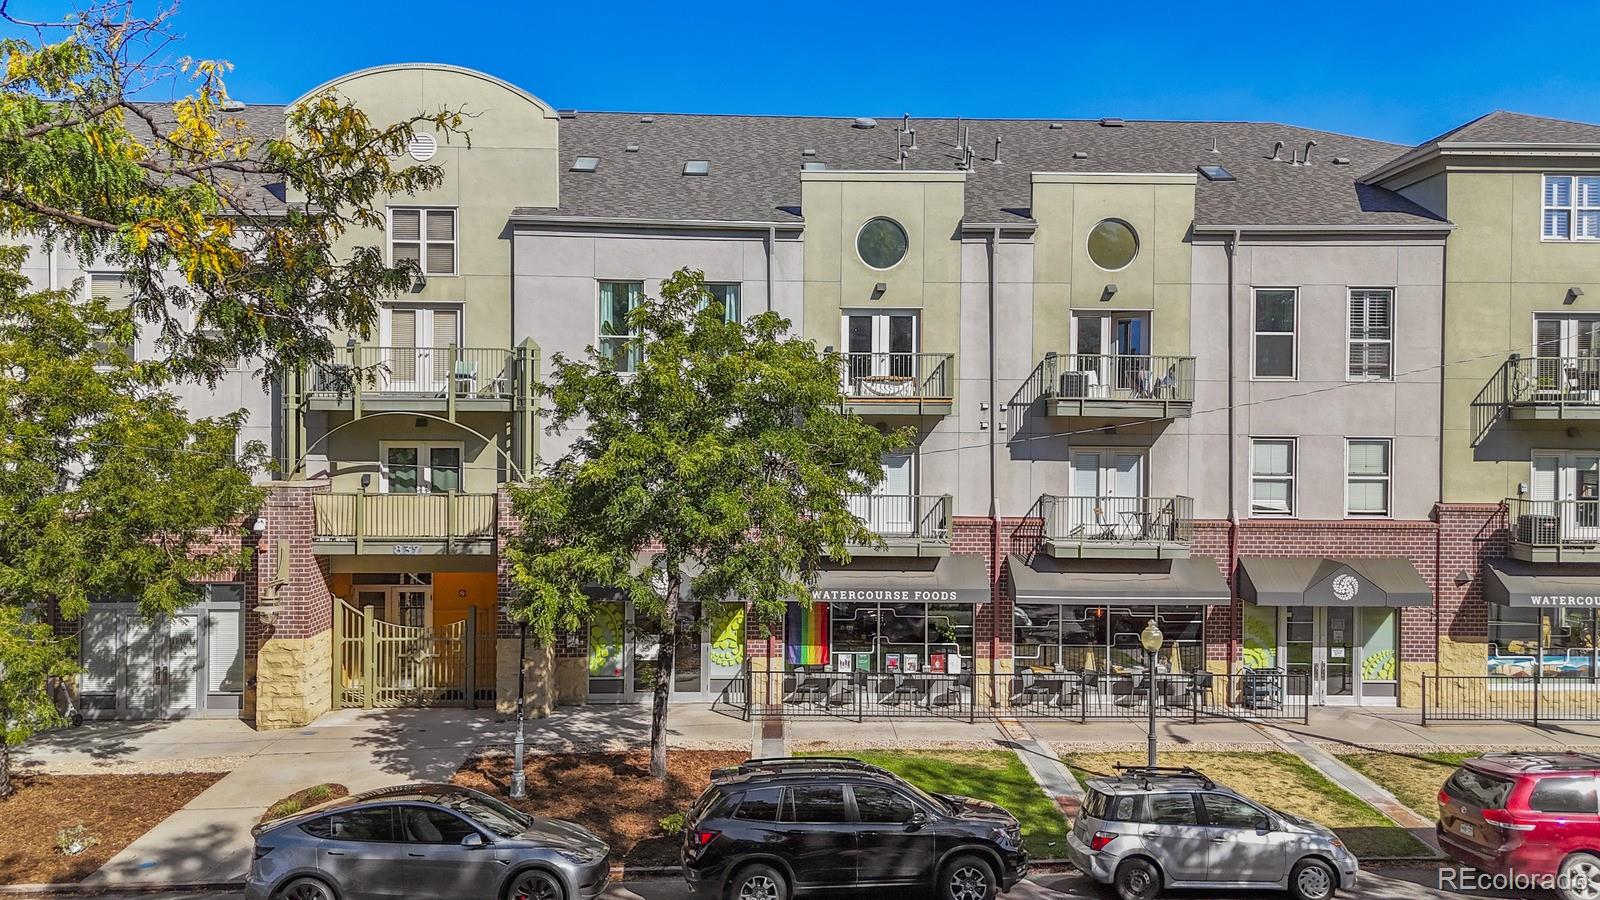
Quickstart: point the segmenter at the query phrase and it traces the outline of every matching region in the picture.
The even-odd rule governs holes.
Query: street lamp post
[[[1146,683],[1148,718],[1147,747],[1147,765],[1154,768],[1157,764],[1157,745],[1155,708],[1156,698],[1156,665],[1157,655],[1164,641],[1164,636],[1152,618],[1139,635],[1139,640],[1146,653]]]
[[[516,704],[517,726],[514,744],[514,761],[509,796],[514,799],[524,799],[526,795],[524,762],[525,750],[525,677],[527,625],[524,621],[520,628],[518,682]]]

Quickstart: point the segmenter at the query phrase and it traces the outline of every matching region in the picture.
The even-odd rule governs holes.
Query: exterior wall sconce
[[[1568,305],[1572,304],[1579,298],[1585,295],[1581,287],[1574,286],[1569,288],[1564,299],[1564,303]]]
[[[886,282],[877,282],[874,287],[872,294],[872,299],[876,300],[881,298],[886,292],[887,286]]]
[[[1455,584],[1458,586],[1464,586],[1470,583],[1473,580],[1466,570],[1460,570],[1454,577]]]
[[[1107,283],[1104,287],[1101,299],[1102,302],[1109,302],[1115,296],[1118,291],[1118,285],[1115,283]]]

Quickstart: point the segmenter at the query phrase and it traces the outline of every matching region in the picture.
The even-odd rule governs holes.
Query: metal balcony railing
[[[458,347],[426,348],[358,345],[336,348],[333,361],[317,366],[311,373],[309,396],[315,399],[346,398],[360,393],[370,397],[454,398],[468,400],[511,400],[515,387],[515,354],[511,349]]]
[[[843,393],[848,400],[948,400],[952,398],[954,384],[953,353],[838,353]]]
[[[1554,419],[1570,414],[1582,414],[1586,419],[1600,414],[1600,356],[1558,357],[1528,357],[1513,353],[1500,367],[1480,391],[1471,404],[1475,445],[1499,419],[1514,407],[1545,411]]]
[[[914,540],[931,543],[949,543],[952,499],[950,495],[853,495],[847,499],[851,512],[870,529],[887,540]]]
[[[1194,388],[1194,357],[1155,355],[1046,355],[1047,376],[1045,383],[1052,396],[1064,399],[1098,399],[1122,401],[1192,401]]]
[[[1507,503],[1511,542],[1537,548],[1600,547],[1600,499],[1552,500],[1532,500],[1520,498],[1508,498]]]
[[[1136,497],[1104,496],[1098,497],[1045,495],[1040,498],[1039,505],[1046,541],[1060,543],[1123,543],[1154,542],[1188,544],[1193,540],[1193,499],[1188,497]]]
[[[357,544],[370,540],[386,542],[442,542],[449,545],[490,541],[495,536],[496,498],[494,494],[437,493],[433,494],[345,493],[325,493],[314,495],[315,536],[319,540],[351,541]]]

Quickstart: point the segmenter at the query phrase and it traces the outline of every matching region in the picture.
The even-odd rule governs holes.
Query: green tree
[[[908,432],[883,432],[842,410],[838,360],[820,355],[812,342],[787,336],[789,323],[774,312],[730,324],[699,273],[683,269],[662,283],[660,298],[644,298],[627,316],[640,344],[633,373],[615,371],[616,354],[590,347],[581,361],[554,356],[551,376],[543,387],[552,433],[576,430],[570,450],[529,485],[512,488],[514,510],[523,530],[506,552],[519,593],[510,613],[545,643],[588,622],[597,603],[585,590],[603,584],[633,601],[636,618],[662,635],[653,686],[651,773],[665,778],[667,700],[677,635],[694,626],[680,617],[692,572],[694,596],[713,610],[718,599],[750,603],[754,619],[767,627],[781,619],[788,602],[810,603],[810,586],[819,563],[849,561],[849,546],[874,545],[880,541],[849,509],[847,496],[867,491],[882,478],[881,457],[909,442]]]
[[[241,360],[259,360],[261,378],[332,356],[329,328],[368,333],[380,300],[410,285],[413,265],[388,266],[380,247],[361,244],[361,236],[383,226],[386,199],[439,185],[441,169],[402,163],[406,146],[420,129],[465,139],[462,113],[439,109],[395,123],[375,124],[354,104],[328,91],[288,110],[281,124],[246,115],[226,90],[227,63],[169,57],[175,40],[169,11],[141,18],[131,0],[90,5],[57,24],[22,21],[0,0],[7,37],[0,39],[0,245],[0,286],[0,797],[9,791],[7,749],[56,719],[44,677],[71,673],[75,637],[58,638],[46,615],[54,607],[67,622],[83,613],[94,596],[134,597],[149,617],[171,613],[198,600],[194,580],[246,563],[243,553],[219,537],[260,504],[250,475],[264,460],[260,445],[237,446],[243,413],[194,421],[168,388],[181,380],[210,384]],[[53,291],[28,282],[22,243],[123,270],[130,300],[124,309],[84,300],[82,285]],[[135,361],[118,349],[132,343],[136,331],[159,345],[159,359]],[[167,103],[136,102],[136,96],[178,96]]]

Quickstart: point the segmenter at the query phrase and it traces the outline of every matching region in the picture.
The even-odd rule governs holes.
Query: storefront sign
[[[1600,606],[1600,595],[1567,595],[1529,594],[1529,605],[1536,606],[1579,607],[1591,607]]]
[[[823,602],[922,602],[927,603],[960,602],[959,592],[955,590],[921,589],[816,589],[812,591],[813,600]]]

